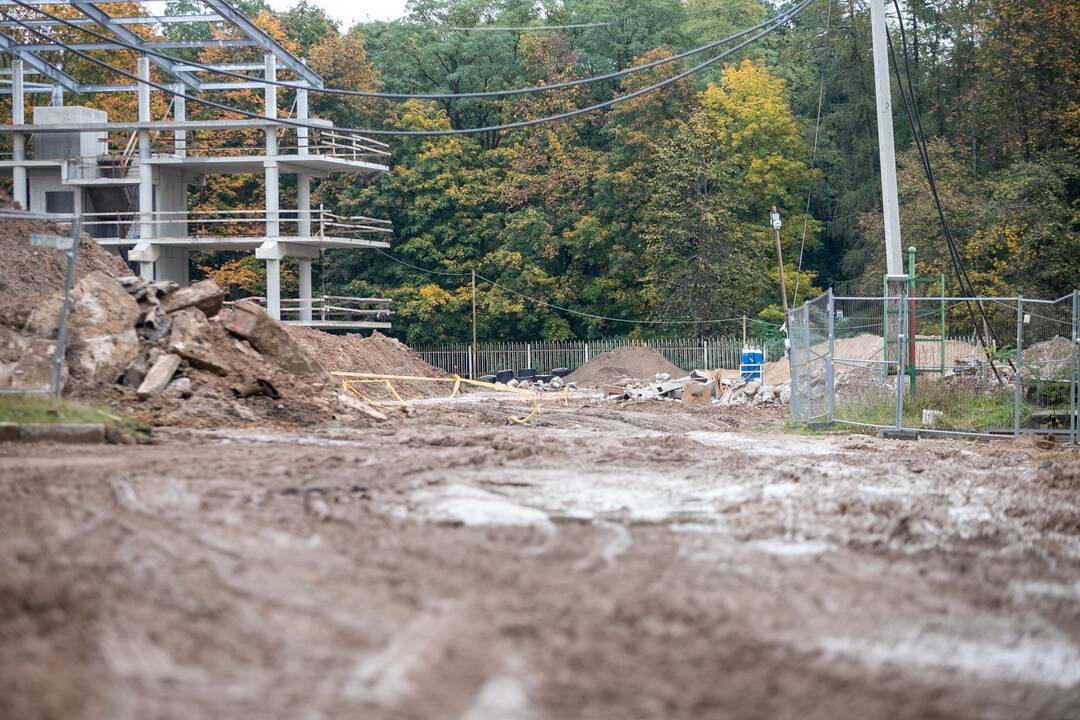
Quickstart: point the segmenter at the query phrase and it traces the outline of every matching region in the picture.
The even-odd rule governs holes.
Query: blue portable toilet
[[[762,349],[748,346],[744,346],[742,350],[740,372],[742,380],[748,382],[761,380],[764,360],[764,354]]]

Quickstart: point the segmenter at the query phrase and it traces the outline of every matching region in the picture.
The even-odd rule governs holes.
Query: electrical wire
[[[690,320],[652,320],[617,318],[584,312],[561,306],[524,294],[489,278],[477,272],[475,277],[510,294],[519,297],[536,305],[546,307],[569,314],[604,321],[632,324],[653,325],[680,325],[703,324],[718,324],[743,321],[741,317],[718,319]],[[418,266],[396,257],[378,248],[372,248],[379,254],[394,262],[417,271],[437,276],[452,277],[470,277],[473,272],[451,272],[435,270]],[[755,319],[747,318],[748,322],[775,327],[779,325]]]
[[[901,35],[902,49],[907,86],[906,90],[900,75],[900,68],[890,36],[888,44],[894,71],[900,90],[905,111],[936,208],[940,224],[949,252],[951,262],[962,290],[975,297],[975,289],[968,275],[951,229],[945,215],[938,191],[915,93],[908,58],[906,31],[898,0],[893,0]],[[1000,344],[1000,339],[990,321],[982,300],[975,299],[975,305],[978,309],[978,319],[970,300],[965,303],[974,326],[974,330],[984,348],[990,347],[983,332],[983,326],[989,331],[996,344]],[[991,367],[1000,382],[1001,377],[992,359]],[[1013,362],[1009,359],[1009,365],[1015,370]],[[910,105],[907,99],[910,92]],[[979,318],[984,324],[980,327]]]
[[[795,288],[793,297],[792,306],[796,306],[800,287],[805,245],[808,229],[809,216],[813,189],[812,178],[807,191],[807,200],[805,210]],[[821,64],[821,75],[819,89],[811,163],[810,167],[811,173],[816,167],[817,155],[826,76],[826,66],[823,58]],[[828,5],[825,32],[826,37],[831,29],[831,16],[833,0],[829,0]]]
[[[712,58],[662,81],[621,96],[583,108],[545,117],[477,128],[413,131],[380,129],[334,128],[340,132],[371,136],[420,137],[440,137],[486,133],[531,127],[564,120],[587,114],[616,105],[655,91],[694,74],[724,59],[773,31],[802,12],[814,0],[803,0],[800,4],[783,14],[772,19],[772,25],[756,35]],[[65,43],[53,41],[59,46],[78,56],[107,69],[123,77],[184,99],[252,119],[267,120],[266,116],[203,98],[192,96],[174,88],[143,78],[92,56]],[[282,118],[272,118],[275,123],[286,126],[319,130],[326,130],[323,126]],[[19,25],[36,36],[48,39],[45,35],[7,13],[0,12],[1,16]],[[15,3],[27,6],[22,0],[10,0]]]
[[[402,100],[443,100],[505,97],[559,90],[614,79],[667,64],[711,50],[743,37],[776,21],[785,15],[787,11],[730,36],[678,54],[640,65],[605,74],[551,84],[514,89],[460,93],[431,93],[413,94],[355,90],[343,88],[308,88],[309,92],[315,93],[379,99]],[[294,82],[265,79],[180,58],[100,33],[27,3],[23,0],[10,0],[15,4],[38,13],[52,20],[103,41],[157,58],[181,64],[239,80],[292,89],[297,87]],[[53,39],[52,44],[63,45]]]
[[[548,25],[530,26],[437,26],[429,29],[464,32],[479,31],[522,32],[532,32],[571,29],[585,29],[611,26],[611,22],[595,22],[591,23],[579,23]]]

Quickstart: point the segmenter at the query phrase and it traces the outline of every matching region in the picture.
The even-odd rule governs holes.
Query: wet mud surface
[[[154,446],[81,448],[0,445],[0,717],[35,718],[446,718],[468,720],[599,718],[1076,718],[1080,707],[1080,454],[1019,443],[902,442],[852,435],[807,436],[782,433],[769,417],[662,403],[548,407],[525,428],[505,424],[509,406],[476,403],[425,407],[388,425],[368,429],[165,431]]]

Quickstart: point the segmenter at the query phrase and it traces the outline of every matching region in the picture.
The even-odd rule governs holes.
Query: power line
[[[582,108],[540,118],[477,128],[413,131],[379,129],[337,128],[340,132],[355,133],[361,135],[409,137],[438,137],[486,133],[525,128],[569,119],[613,106],[655,91],[692,75],[724,59],[773,31],[802,12],[814,0],[803,0],[800,4],[785,13],[773,18],[770,27],[720,54],[676,75],[633,92]],[[59,46],[123,77],[184,99],[252,119],[265,120],[266,116],[203,98],[192,96],[174,88],[143,78],[92,56],[65,43],[53,41]],[[273,118],[276,123],[287,126],[319,130],[326,129],[322,126],[284,118]],[[39,37],[46,38],[43,34],[7,13],[0,13],[4,17]],[[21,0],[11,0],[25,7],[30,7]]]
[[[463,32],[478,31],[521,32],[530,32],[571,29],[585,29],[611,26],[611,22],[594,22],[590,23],[577,23],[533,26],[529,25],[523,26],[490,26],[486,25],[474,26],[437,26],[432,29]]]
[[[614,79],[664,65],[708,51],[738,39],[783,18],[786,13],[782,13],[756,25],[724,38],[672,56],[610,73],[551,84],[514,89],[460,93],[429,93],[415,94],[354,90],[343,88],[310,88],[308,92],[377,99],[406,100],[443,100],[505,97],[559,90]],[[190,66],[239,80],[292,89],[297,87],[294,82],[265,79],[180,58],[100,33],[20,0],[11,0],[16,4],[95,38],[157,58]],[[54,44],[64,48],[63,42],[50,40]]]
[[[893,0],[900,29],[904,64],[904,70],[907,81],[907,92],[900,76],[900,70],[890,37],[889,48],[893,63],[895,75],[900,89],[905,111],[909,121],[922,166],[926,175],[937,212],[943,235],[946,241],[952,265],[962,289],[971,297],[975,297],[975,289],[968,275],[954,236],[945,215],[938,191],[916,97],[909,64],[906,32],[898,0]],[[984,348],[990,347],[970,301],[964,302],[974,325],[974,330]],[[996,343],[1000,343],[1000,338],[990,322],[986,309],[981,300],[976,300],[975,304],[978,309],[980,317]],[[1000,381],[1001,378],[991,359],[991,366]],[[908,100],[908,92],[911,98],[910,106]],[[1014,365],[1010,358],[1009,365]]]
[[[516,296],[535,304],[569,314],[599,320],[631,324],[660,325],[722,324],[732,322],[742,322],[742,317],[718,319],[692,320],[649,320],[618,318],[589,313],[557,305],[522,293],[493,280],[479,273],[475,273],[477,278],[512,295]],[[450,272],[435,270],[418,266],[396,257],[378,248],[374,248],[377,253],[392,261],[412,269],[432,275],[448,277],[470,277],[472,272]],[[777,327],[775,324],[748,318],[748,322]]]
[[[797,305],[797,298],[800,287],[805,245],[807,234],[813,187],[812,177],[807,192],[807,200],[804,215],[804,219],[796,279],[796,285],[792,305]],[[811,164],[811,172],[816,168],[816,164],[826,76],[826,66],[823,58],[821,64],[821,74],[817,107]],[[826,20],[825,33],[827,37],[831,27],[832,0],[829,0]]]

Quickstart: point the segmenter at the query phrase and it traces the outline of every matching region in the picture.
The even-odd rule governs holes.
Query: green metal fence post
[[[1013,424],[1014,436],[1018,437],[1020,433],[1023,390],[1022,374],[1023,318],[1023,297],[1019,295],[1017,299],[1016,332],[1016,347],[1014,389],[1014,420]]]

